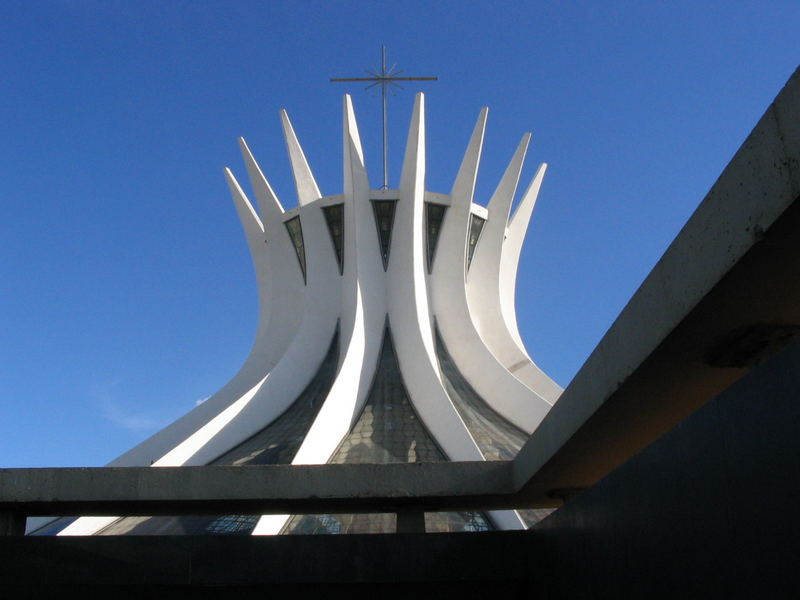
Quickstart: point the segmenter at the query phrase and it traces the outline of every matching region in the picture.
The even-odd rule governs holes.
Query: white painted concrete
[[[516,327],[513,296],[519,253],[544,170],[540,171],[511,221],[507,222],[529,138],[524,137],[487,209],[472,202],[487,114],[483,108],[450,195],[425,192],[425,106],[423,94],[417,95],[409,131],[399,189],[371,190],[352,101],[346,95],[343,104],[343,195],[323,198],[285,110],[280,115],[299,202],[297,208],[285,211],[243,138],[239,142],[258,207],[258,213],[229,168],[224,172],[253,257],[259,292],[259,325],[253,349],[237,375],[208,401],[112,463],[116,465],[151,464],[155,466],[206,465],[269,425],[293,403],[320,368],[338,325],[340,350],[335,379],[292,464],[326,464],[358,417],[371,389],[386,324],[390,327],[398,362],[409,397],[423,423],[450,460],[484,460],[483,456],[444,387],[435,350],[433,323],[437,322],[446,345],[462,374],[494,410],[529,433],[537,426],[560,391],[528,358]],[[384,268],[371,200],[396,200],[388,266]],[[440,233],[432,274],[427,274],[425,204],[427,200],[448,206]],[[343,269],[341,273],[322,209],[338,202],[344,205]],[[487,219],[468,278],[466,271],[466,250],[470,213]],[[301,221],[307,275],[305,279],[284,222],[295,217]],[[75,520],[61,535],[85,535],[97,532],[116,517],[94,517]],[[284,526],[288,515],[268,515],[261,518],[254,534],[276,534]],[[500,528],[521,528],[523,523],[514,511],[491,511],[490,518]]]
[[[563,390],[534,364],[521,341],[516,325],[515,294],[516,273],[527,221],[517,220],[515,226],[511,228],[511,241],[507,243],[508,221],[520,174],[531,135],[526,133],[517,149],[487,207],[487,218],[467,276],[467,294],[470,312],[474,326],[487,347],[506,369],[550,404],[556,401]],[[504,275],[505,289],[501,289],[501,263],[505,257],[506,271]],[[504,311],[510,315],[507,320]]]
[[[563,390],[541,371],[529,357],[519,333],[516,317],[515,297],[518,266],[522,247],[548,164],[542,163],[526,191],[516,210],[509,220],[500,263],[500,307],[505,327],[502,331],[507,332],[514,344],[527,361],[523,359],[509,365],[509,369],[519,378],[532,386],[546,399],[551,403],[555,402]]]
[[[319,464],[327,462],[349,430],[367,398],[379,353],[385,318],[385,294],[384,277],[370,201],[370,190],[356,121],[350,97],[346,95],[343,110],[345,233],[345,266],[341,281],[342,357],[338,374],[321,410],[310,429],[292,464]]]
[[[370,198],[370,188],[358,129],[351,98],[345,95],[343,106],[343,141],[344,263],[339,289],[331,287],[330,294],[339,293],[341,298],[340,367],[331,389],[291,464],[322,464],[327,462],[349,431],[367,398],[378,358],[386,313],[384,275]],[[273,535],[278,533],[290,515],[263,515],[254,530],[253,535]]]
[[[203,427],[228,407],[250,394],[284,353],[289,342],[293,336],[302,313],[294,302],[288,301],[298,293],[298,283],[302,286],[302,278],[281,272],[275,265],[290,258],[295,260],[294,251],[281,223],[283,209],[260,171],[244,141],[240,140],[247,164],[256,178],[254,183],[264,221],[259,218],[239,184],[228,168],[225,172],[234,202],[243,225],[255,267],[259,294],[259,317],[256,338],[249,355],[236,375],[222,388],[203,403],[173,423],[111,462],[108,466],[141,466],[151,464],[194,432]],[[265,244],[265,236],[273,240],[269,245]]]
[[[281,110],[280,114],[286,143],[296,187],[299,205],[303,206],[317,200],[322,197],[312,172],[292,126],[287,113],[285,110]]]
[[[427,292],[424,226],[425,130],[424,121],[424,96],[418,93],[415,103],[402,171],[400,195],[395,214],[391,258],[388,271],[389,318],[400,368],[410,398],[423,422],[451,460],[482,460],[483,456],[468,431],[443,386],[436,357]]]
[[[466,290],[466,256],[469,219],[488,109],[482,109],[451,192],[451,201],[442,226],[432,272],[432,303],[443,340],[463,375],[479,395],[496,411],[518,427],[530,434],[549,411],[550,405],[537,393],[512,376],[485,345],[472,321]]]

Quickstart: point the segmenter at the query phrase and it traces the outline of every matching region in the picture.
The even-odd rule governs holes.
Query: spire
[[[409,193],[413,191],[415,197],[424,191],[425,169],[425,138],[424,119],[425,112],[424,97],[423,93],[417,93],[415,100],[402,169],[400,189]]]
[[[520,143],[493,195],[488,204],[488,220],[499,219],[506,223],[508,219],[526,154],[531,137],[531,133],[525,133]]]
[[[301,206],[306,205],[321,197],[321,194],[307,160],[294,131],[286,111],[282,109],[280,115],[286,144],[291,164],[298,197],[298,201]]]
[[[243,137],[239,137],[239,142],[240,148],[258,204],[262,222],[263,223],[270,219],[281,219],[284,212],[283,208],[281,204],[261,170]]]
[[[488,112],[488,107],[483,107],[480,112],[457,175],[454,182],[451,192],[454,201],[462,201],[468,204],[472,201],[482,149],[483,140]]]
[[[540,190],[547,167],[547,163],[542,163],[523,196],[521,201],[514,213],[509,219],[501,255],[499,279],[501,308],[508,329],[516,345],[523,351],[524,347],[518,328],[514,303],[517,273],[522,247],[538,194]]]
[[[547,168],[547,163],[542,163],[528,187],[519,205],[509,220],[508,227],[509,231],[508,238],[520,238],[520,248],[529,224]]]
[[[224,172],[230,191],[235,206],[247,239],[254,261],[257,260],[261,244],[263,244],[264,231],[262,223],[235,177],[229,168],[225,168]]]
[[[354,198],[354,191],[359,188],[369,189],[369,185],[358,128],[350,95],[344,95],[343,107],[344,181],[344,192]]]

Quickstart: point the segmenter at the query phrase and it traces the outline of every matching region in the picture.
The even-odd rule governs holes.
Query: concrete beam
[[[593,485],[749,371],[800,333],[800,202],[800,69],[791,77],[670,247],[664,254],[514,462],[516,485],[522,487],[525,498],[539,506],[555,505],[554,496]]]
[[[383,535],[379,534],[294,536],[130,536],[0,538],[0,596],[7,598],[52,598],[70,588],[85,593],[114,594],[113,598],[159,597],[181,591],[205,592],[208,597],[262,598],[267,597],[327,597],[335,590],[353,598],[399,598],[431,596],[451,598],[477,596],[510,598],[528,597],[529,581],[540,576],[535,566],[547,558],[547,549],[539,547],[527,532],[503,531],[467,535],[459,533]]]
[[[541,597],[578,598],[778,598],[793,595],[786,590],[796,589],[800,521],[795,517],[800,496],[800,438],[797,433],[800,426],[800,342],[795,342],[774,358],[753,371],[598,483],[532,528],[531,532],[546,549],[553,563],[539,566],[552,578]]]
[[[453,510],[514,508],[511,462],[449,462],[438,463],[269,466],[45,468],[29,469],[0,469],[0,510],[27,515],[85,515],[266,514],[333,512],[402,512],[411,506],[418,511],[442,509]]]
[[[528,531],[382,535],[218,536],[0,537],[0,597],[52,597],[65,589],[116,594],[115,598],[138,597],[187,590],[251,597],[302,591],[319,596],[336,590],[354,597],[499,596],[505,598],[789,597],[796,584],[800,522],[794,516],[800,495],[799,436],[800,341],[795,343],[698,411],[607,478]],[[425,490],[435,484],[428,477],[445,473],[436,465],[421,466]],[[485,467],[469,464],[456,467],[476,476]],[[392,465],[379,465],[376,474],[389,475]],[[286,467],[280,471],[300,474],[302,467]],[[103,476],[115,469],[94,469]],[[318,472],[331,475],[329,465]],[[270,472],[253,468],[250,473]],[[190,473],[192,469],[170,469]]]

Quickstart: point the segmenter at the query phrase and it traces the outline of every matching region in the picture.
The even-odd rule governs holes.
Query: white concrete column
[[[510,374],[485,345],[473,323],[470,313],[466,289],[466,252],[472,200],[488,109],[482,109],[451,192],[451,202],[442,225],[431,278],[433,309],[444,342],[461,373],[480,396],[496,411],[518,427],[529,433],[535,429],[550,409],[550,404]]]
[[[500,272],[504,249],[509,266],[514,268],[505,275],[515,277],[520,247],[515,237],[506,248],[507,223],[531,134],[525,134],[517,149],[487,207],[488,217],[475,250],[467,276],[467,293],[470,312],[474,324],[486,346],[503,366],[513,375],[551,404],[555,401],[563,390],[534,364],[521,341],[517,330],[513,335],[503,314],[503,309],[513,312],[512,321],[516,325],[513,279],[511,289],[505,288],[501,293]]]
[[[398,361],[405,385],[411,400],[424,424],[451,460],[483,460],[482,455],[443,387],[435,351],[427,289],[424,228],[425,134],[424,119],[424,95],[417,94],[403,165],[399,199],[396,210],[392,242],[392,251],[388,272],[388,290],[389,320]]]

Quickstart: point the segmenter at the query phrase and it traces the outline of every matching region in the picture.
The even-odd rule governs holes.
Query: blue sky
[[[796,2],[303,2],[5,1],[0,9],[0,113],[0,240],[0,467],[102,465],[211,395],[233,375],[249,350],[256,324],[255,284],[247,248],[221,172],[226,165],[245,179],[235,138],[245,136],[286,207],[296,203],[277,112],[286,107],[325,195],[341,192],[341,94],[352,92],[374,188],[381,182],[379,96],[356,85],[328,83],[330,77],[355,76],[378,62],[381,43],[408,75],[438,75],[439,82],[409,85],[390,100],[390,185],[396,185],[414,91],[426,91],[428,120],[428,190],[448,192],[480,107],[491,107],[476,200],[485,204],[524,131],[535,134],[523,178],[529,180],[540,161],[550,165],[523,254],[517,300],[521,332],[534,359],[562,385],[567,384],[797,66],[800,5]]]

